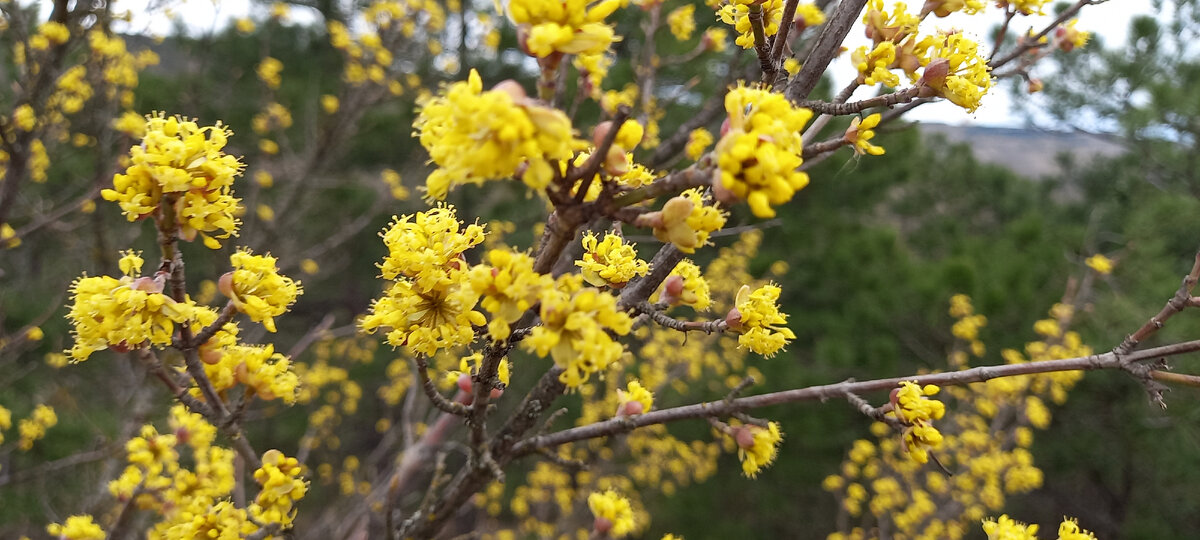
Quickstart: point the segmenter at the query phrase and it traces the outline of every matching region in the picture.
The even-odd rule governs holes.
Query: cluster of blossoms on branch
[[[364,333],[385,332],[384,342],[401,351],[375,394],[392,409],[418,387],[445,414],[463,416],[472,429],[469,464],[451,487],[465,492],[492,517],[501,514],[506,489],[494,481],[529,428],[488,441],[486,399],[498,400],[512,381],[515,348],[552,362],[540,387],[579,395],[578,428],[616,422],[630,430],[664,401],[705,384],[728,393],[727,404],[762,373],[744,360],[747,353],[776,355],[796,338],[779,306],[782,288],[756,279],[745,270],[762,234],[747,233],[705,268],[682,256],[712,243],[740,201],[758,218],[770,218],[809,183],[805,158],[851,145],[857,154],[879,155],[885,151],[871,142],[883,118],[879,113],[856,117],[831,146],[804,145],[815,111],[786,93],[786,77],[755,84],[731,77],[720,100],[726,118],[716,136],[702,126],[684,132],[690,167],[656,172],[635,155],[660,144],[661,111],[649,89],[602,90],[615,44],[621,40],[609,18],[630,3],[622,0],[512,0],[504,9],[517,28],[520,50],[536,58],[541,72],[536,99],[519,82],[503,81],[486,90],[477,70],[420,97],[413,128],[434,167],[425,180],[425,199],[443,201],[457,186],[515,179],[552,210],[541,242],[533,253],[501,244],[499,227],[461,220],[455,206],[443,203],[393,219],[380,236],[388,252],[378,267],[386,288],[356,324]],[[369,363],[375,345],[325,337],[316,346],[318,360],[297,366],[271,344],[244,344],[239,312],[271,333],[304,289],[281,271],[276,257],[239,248],[229,257],[229,271],[190,296],[178,244],[199,238],[211,249],[238,235],[244,210],[232,183],[245,172],[241,159],[225,154],[231,131],[220,123],[204,127],[194,119],[125,113],[116,124],[139,140],[101,198],[118,203],[129,222],[151,218],[159,234],[162,262],[144,277],[141,252],[123,251],[117,276],[82,276],[73,285],[69,318],[76,334],[68,353],[75,362],[103,349],[134,353],[182,404],[171,409],[168,433],[159,433],[152,423],[127,442],[125,471],[108,486],[122,511],[147,510],[156,516],[150,538],[283,535],[296,518],[295,503],[309,490],[303,458],[322,448],[335,451],[340,419],[355,414],[364,391],[333,358]],[[866,507],[877,518],[913,535],[960,537],[964,519],[979,521],[1005,494],[1028,491],[1041,483],[1040,471],[1032,466],[1030,427],[1045,428],[1050,415],[1041,399],[1064,400],[1075,373],[1030,376],[986,383],[987,392],[949,389],[952,398],[975,411],[947,418],[939,386],[902,382],[876,412],[878,443],[856,442],[842,474],[825,485],[856,518]],[[538,463],[512,492],[507,508],[525,534],[550,536],[566,527],[611,538],[644,532],[650,517],[638,498],[641,491],[669,493],[713,475],[722,449],[738,459],[749,478],[777,460],[784,428],[778,423],[731,410],[728,420],[710,419],[715,437],[683,442],[659,423],[625,434],[620,429],[553,449],[533,446],[541,434],[522,440],[555,463]],[[899,3],[886,12],[882,0],[871,0],[862,21],[873,44],[851,55],[860,74],[856,84],[897,86],[900,72],[914,85],[906,98],[942,97],[973,112],[993,85],[992,71],[979,46],[958,31],[920,36],[923,18],[983,10],[983,2],[927,1],[918,16]],[[422,84],[395,56],[406,42],[433,36],[445,26],[447,12],[436,1],[371,2],[359,24],[327,23],[330,43],[345,59],[339,95],[320,95],[324,118],[385,94],[397,96]],[[817,5],[782,0],[711,2],[713,18],[732,26],[741,47],[761,54],[792,30],[792,37],[826,22]],[[297,459],[275,450],[257,454],[237,425],[252,399],[313,405]],[[254,70],[269,97],[251,121],[262,155],[277,155],[293,114],[276,99],[287,66],[269,55]],[[1070,306],[1057,306],[1034,330],[1047,339],[1028,347],[1030,361],[1082,354],[1087,349],[1066,328]],[[363,480],[358,457],[314,467],[319,483],[337,482],[343,494],[363,496],[377,512],[381,488]],[[596,100],[604,117],[582,138],[570,114],[556,104],[569,57],[578,73],[578,99]],[[978,336],[987,319],[974,315],[968,300],[954,299],[955,333],[976,357],[984,355]],[[88,99],[82,73],[64,74],[56,102],[68,115]],[[68,538],[104,537],[91,516],[74,516],[47,531]],[[672,34],[681,42],[695,33],[695,5],[673,10],[666,19]],[[438,526],[456,509],[423,507],[395,531]],[[29,42],[34,51],[48,51],[69,41],[72,31],[47,24]],[[623,225],[647,229],[664,245],[652,260],[625,237]],[[235,454],[253,467],[259,490],[252,500],[235,489]],[[53,424],[53,410],[21,423],[22,448]],[[938,515],[936,501],[974,489],[976,499],[954,499],[966,508],[956,515]],[[31,131],[46,121],[23,105],[11,115],[18,130]],[[725,29],[709,28],[696,52],[720,52],[725,46]],[[987,431],[987,419],[1018,414],[1020,425],[1001,434]],[[395,199],[408,198],[400,176],[389,168],[380,176]],[[1061,48],[1081,45],[1087,37],[1068,24],[1055,37]],[[610,435],[620,433],[632,465],[614,466]],[[406,425],[405,438],[430,437],[437,444],[438,425]],[[930,462],[972,470],[951,481],[923,466]],[[802,69],[777,45],[776,64],[790,77]],[[35,179],[45,176],[36,139],[29,140]],[[1022,14],[1040,12],[1043,2],[1000,3]],[[117,80],[137,65],[111,53]],[[253,173],[259,188],[270,188],[274,178],[265,167]],[[737,334],[737,341],[709,335],[681,343],[679,333]],[[632,2],[658,21],[661,2]],[[0,242],[18,244],[15,230],[0,223]],[[93,37],[95,49],[116,51],[124,46]],[[488,18],[486,43],[494,48],[499,38]],[[261,204],[254,215],[270,223],[273,211]],[[393,434],[391,418],[380,418],[376,430]],[[217,292],[229,299],[221,310],[209,306]],[[156,350],[174,348],[183,353],[159,360]],[[239,21],[238,32],[253,32],[253,22]],[[442,46],[432,38],[426,45],[434,57]],[[1019,353],[1005,351],[1008,362],[1025,362]],[[223,431],[234,448],[215,445]]]

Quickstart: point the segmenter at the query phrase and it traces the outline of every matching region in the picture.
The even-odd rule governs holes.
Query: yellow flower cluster
[[[856,116],[852,121],[845,133],[844,138],[846,142],[853,145],[855,153],[859,155],[869,154],[872,155],[883,155],[885,152],[884,148],[874,145],[870,141],[875,135],[873,128],[877,127],[881,119],[881,114],[875,113],[864,118]]]
[[[473,310],[479,298],[483,283],[472,283],[484,276],[470,272],[462,258],[462,252],[483,241],[483,228],[475,223],[462,228],[453,206],[439,206],[430,210],[396,219],[382,235],[389,252],[380,268],[384,279],[393,281],[383,297],[373,302],[368,315],[361,319],[360,326],[364,331],[373,332],[380,328],[390,328],[386,341],[393,346],[406,346],[411,352],[430,355],[441,349],[469,343],[474,338],[473,326],[486,324],[485,316]]]
[[[761,9],[764,34],[767,37],[773,36],[778,32],[782,19],[784,4],[783,0],[730,0],[717,11],[717,16],[726,24],[732,25],[739,35],[734,42],[746,50],[755,46],[752,26],[750,20],[751,5]]]
[[[588,497],[588,505],[595,519],[594,530],[603,535],[607,534],[613,537],[623,537],[634,531],[635,527],[633,511],[629,500],[612,490],[608,490],[602,493],[593,491]]]
[[[295,502],[304,497],[308,488],[307,482],[301,477],[301,467],[296,458],[285,456],[282,452],[273,449],[265,452],[262,458],[262,467],[256,470],[253,475],[261,489],[253,504],[249,508],[249,515],[259,522],[271,524],[278,523],[286,528],[290,526],[295,517]]]
[[[890,41],[884,41],[871,48],[867,46],[861,46],[852,53],[851,59],[859,73],[857,81],[861,84],[871,86],[882,83],[887,86],[894,87],[899,84],[899,77],[888,69],[896,62],[896,45]]]
[[[773,207],[789,201],[796,192],[808,184],[808,175],[798,170],[802,162],[803,145],[801,131],[812,115],[811,110],[795,107],[781,95],[762,88],[740,86],[731,90],[725,97],[725,108],[729,116],[729,129],[716,145],[720,179],[713,184],[719,199],[724,200],[722,192],[747,200],[755,216],[762,218],[770,218],[776,216]]]
[[[527,97],[516,83],[504,83],[503,87],[484,92],[479,74],[473,69],[467,80],[449,85],[442,95],[434,97],[423,105],[414,126],[419,133],[420,141],[438,167],[425,181],[429,198],[442,199],[454,185],[470,183],[480,184],[488,180],[519,176],[532,189],[544,189],[553,178],[554,168],[550,161],[569,159],[576,145],[570,121],[560,110],[542,106]]]
[[[947,387],[941,391],[955,401],[956,413],[937,426],[941,437],[938,460],[955,473],[951,478],[913,460],[906,440],[896,442],[893,429],[882,423],[872,424],[871,431],[878,439],[876,445],[864,439],[855,442],[838,474],[827,477],[822,487],[838,496],[843,509],[853,517],[862,517],[868,530],[872,520],[885,520],[901,535],[912,538],[964,538],[978,521],[1003,509],[1008,495],[1026,493],[1042,486],[1043,474],[1035,465],[1029,448],[1034,440],[1034,428],[1046,428],[1052,416],[1046,402],[1063,403],[1071,386],[1079,379],[1079,371],[994,379],[967,387]],[[1057,304],[1049,310],[1060,336],[1030,343],[1025,347],[1031,361],[1091,355],[1091,350],[1080,343],[1078,335],[1065,329],[1074,312],[1069,305]],[[948,359],[952,369],[968,369],[969,350],[981,346],[976,334],[987,321],[975,313],[969,297],[957,294],[950,301],[950,314],[960,321],[973,319],[970,339],[961,337]],[[931,418],[944,408],[920,402],[925,398],[924,388],[908,390],[908,401]],[[1000,355],[1009,363],[1028,362],[1022,353],[1006,349]],[[833,534],[828,538],[852,538],[864,530],[860,528]],[[950,506],[959,509],[946,515],[940,511]],[[996,423],[995,418],[1010,418],[1010,422]]]
[[[518,321],[526,311],[536,303],[542,290],[552,286],[553,280],[548,276],[536,273],[533,269],[533,258],[526,254],[514,252],[508,249],[493,249],[487,253],[487,267],[483,267],[483,276],[474,280],[483,297],[480,305],[492,316],[488,325],[489,333],[493,340],[502,341],[507,339],[510,334],[510,325]]]
[[[209,360],[215,355],[202,357],[206,360],[205,371],[217,392],[224,392],[239,383],[243,385],[258,398],[268,401],[278,399],[289,405],[295,403],[300,378],[291,370],[292,365],[290,360],[282,354],[275,352],[273,345],[267,345],[232,345],[220,348],[218,360],[214,361]],[[198,388],[191,391],[198,398],[203,398]]]
[[[625,415],[642,414],[651,410],[653,403],[653,393],[636,380],[631,380],[625,390],[617,389],[617,395],[618,403],[617,416]]]
[[[820,6],[814,3],[801,3],[797,5],[794,21],[798,28],[810,28],[824,24],[826,17]]]
[[[1095,254],[1085,260],[1085,264],[1090,268],[1099,274],[1104,275],[1108,275],[1112,272],[1114,265],[1112,260],[1101,254]]]
[[[104,189],[101,193],[104,199],[119,203],[129,222],[151,216],[165,220],[164,212],[174,212],[168,219],[178,225],[180,238],[191,241],[199,233],[203,236],[205,245],[213,249],[220,248],[220,243],[206,233],[220,231],[216,238],[227,238],[236,234],[240,221],[235,217],[239,201],[232,196],[232,181],[241,174],[244,165],[235,157],[226,155],[223,150],[232,132],[220,124],[201,128],[196,122],[176,116],[167,117],[161,113],[147,117],[144,137],[141,144],[130,148],[131,163],[124,174],[115,175],[112,189]]]
[[[606,369],[622,355],[623,347],[608,334],[609,330],[621,336],[628,334],[632,327],[632,319],[625,313],[617,310],[616,298],[595,288],[582,286],[582,277],[577,275],[563,275],[556,280],[555,287],[544,289],[540,297],[541,325],[533,328],[529,336],[521,343],[522,347],[542,357],[550,356],[563,371],[559,379],[570,388],[575,388],[586,382],[591,374]]]
[[[610,286],[614,288],[621,288],[635,277],[645,275],[649,270],[649,264],[638,258],[634,244],[626,244],[620,235],[606,233],[601,241],[593,232],[589,231],[583,236],[582,243],[584,251],[581,260],[575,261],[575,265],[581,268],[583,279],[591,285],[598,287]]]
[[[723,228],[729,214],[712,202],[701,188],[693,188],[685,191],[665,204],[662,213],[662,227],[654,227],[654,235],[661,241],[671,241],[681,252],[692,254],[696,248],[709,244],[710,234]]]
[[[222,275],[218,283],[219,290],[230,299],[239,311],[248,315],[253,321],[262,323],[269,332],[276,332],[274,318],[285,313],[303,291],[300,283],[278,273],[276,258],[269,255],[254,255],[250,249],[243,247],[229,257],[233,271]]]
[[[615,36],[613,27],[604,22],[607,17],[629,2],[622,0],[601,0],[589,6],[589,0],[511,0],[508,5],[508,14],[516,25],[522,42],[529,53],[538,57],[548,57],[555,53],[574,54],[601,54],[607,51],[612,43],[620,39]]]
[[[281,83],[281,73],[284,67],[281,61],[272,57],[265,57],[256,68],[257,76],[269,89],[278,89]]]
[[[986,350],[984,343],[979,340],[979,332],[987,323],[987,318],[980,314],[975,314],[970,298],[965,295],[953,295],[950,301],[951,306],[948,314],[957,319],[951,329],[953,335],[958,339],[967,343],[971,352],[977,357],[982,357]],[[958,363],[965,363],[965,359],[961,359]]]
[[[713,143],[714,139],[712,133],[704,128],[698,128],[689,133],[689,137],[685,149],[685,153],[690,160],[697,161]]]
[[[925,3],[922,7],[922,16],[932,13],[939,17],[946,17],[952,13],[961,12],[970,15],[980,13],[986,6],[985,0],[932,0]]]
[[[142,259],[134,252],[125,252],[120,261],[120,266],[125,275],[119,279],[107,276],[81,277],[74,281],[71,288],[73,302],[67,315],[73,327],[75,343],[68,352],[75,362],[86,360],[93,352],[108,348],[122,352],[148,345],[163,346],[170,344],[176,323],[183,323],[191,317],[193,305],[176,302],[163,292],[165,276],[139,277]]]
[[[748,477],[753,478],[763,469],[769,466],[777,458],[778,446],[782,440],[783,435],[777,422],[769,422],[766,428],[755,425],[747,425],[735,428],[735,440],[739,448],[738,454],[742,464],[743,473]]]
[[[1038,524],[1028,525],[1014,520],[1005,515],[1001,515],[997,520],[985,519],[982,526],[984,533],[988,535],[988,540],[1037,540]]]
[[[795,339],[795,334],[786,327],[787,315],[779,311],[777,302],[782,289],[772,283],[753,290],[747,285],[743,285],[736,296],[735,305],[726,318],[729,328],[740,333],[738,340],[739,346],[745,347],[760,355],[771,357],[785,347],[790,340]]]
[[[675,38],[680,41],[685,41],[690,39],[696,27],[695,22],[695,5],[691,4],[687,4],[673,10],[668,14],[667,21],[670,31]]]
[[[47,430],[57,424],[58,418],[53,408],[48,405],[42,404],[34,408],[29,417],[21,420],[18,424],[19,441],[18,446],[21,450],[26,451],[32,449],[34,442],[45,437]]]
[[[947,34],[940,34],[934,37],[929,50],[930,59],[920,80],[921,84],[931,89],[938,95],[973,113],[979,106],[983,97],[993,85],[990,69],[985,58],[980,55],[977,43],[967,38],[959,31]]]
[[[1050,0],[997,0],[997,6],[1005,10],[1010,6],[1018,13],[1025,15],[1045,15],[1043,8]]]
[[[1002,514],[998,519],[984,519],[982,523],[982,529],[988,536],[988,540],[1037,540],[1038,524],[1028,525],[1016,521]],[[1080,528],[1076,520],[1072,518],[1064,518],[1059,527],[1058,534],[1058,540],[1096,540],[1095,535]]]
[[[680,261],[664,281],[657,292],[651,298],[652,302],[666,302],[671,305],[681,304],[690,306],[697,311],[704,311],[712,304],[709,282],[703,277],[701,269],[692,261],[685,259]]]
[[[932,421],[941,419],[946,411],[943,402],[927,397],[938,394],[940,388],[934,385],[920,386],[912,382],[903,382],[898,390],[894,394],[893,405],[895,416],[904,424],[903,439],[906,449],[912,459],[920,463],[926,463],[928,459],[928,449],[939,447],[943,440],[942,434],[932,425]]]
[[[53,523],[47,526],[46,531],[54,538],[62,540],[104,540],[108,537],[103,529],[93,521],[93,517],[89,515],[75,515],[68,517],[64,524]]]

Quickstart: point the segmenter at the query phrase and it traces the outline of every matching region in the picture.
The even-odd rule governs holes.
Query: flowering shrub
[[[325,14],[321,46],[337,52],[339,77],[289,109],[289,72],[305,68],[272,55],[268,40],[245,77],[261,94],[242,136],[220,120],[134,109],[139,70],[153,63],[154,53],[130,54],[113,31],[113,13],[92,3],[55,8],[49,21],[36,25],[22,9],[4,9],[18,85],[2,124],[4,189],[0,196],[0,242],[11,251],[39,227],[38,210],[18,201],[20,191],[48,181],[63,147],[97,145],[97,188],[63,214],[100,212],[98,200],[124,216],[118,259],[66,286],[71,339],[47,363],[116,362],[137,377],[128,421],[103,503],[44,529],[58,538],[270,538],[300,536],[431,538],[459,529],[487,538],[644,535],[651,524],[646,495],[672,493],[714,476],[724,454],[735,455],[746,478],[765,476],[802,431],[750,413],[763,406],[813,400],[847,400],[870,420],[876,441],[856,441],[839,473],[824,480],[844,514],[864,524],[830,536],[963,537],[976,522],[992,538],[1032,536],[1037,530],[1000,516],[1006,496],[1037,489],[1043,479],[1028,448],[1085,369],[1127,370],[1161,400],[1156,378],[1175,376],[1134,348],[1192,300],[1198,265],[1167,309],[1110,354],[1096,356],[1068,326],[1078,306],[1058,303],[1033,329],[1043,338],[989,366],[979,332],[988,322],[963,295],[951,300],[955,344],[947,371],[748,394],[799,335],[782,301],[786,263],[752,275],[763,224],[822,178],[806,170],[843,146],[862,157],[884,155],[875,133],[895,117],[881,108],[943,99],[973,113],[1002,76],[1020,76],[1050,45],[1035,38],[987,49],[960,31],[930,28],[929,16],[984,12],[981,2],[928,2],[914,15],[901,3],[843,1],[831,10],[793,0],[713,2],[675,7],[663,18],[661,1],[512,0],[493,13],[466,2],[374,1],[347,19]],[[389,125],[389,135],[413,133],[430,167],[372,170],[371,211],[312,243],[291,238],[320,213],[322,183],[358,127],[400,104],[412,106],[411,124]],[[303,331],[297,316],[315,282],[373,265],[345,244],[399,206],[379,235],[378,290],[336,329],[333,316]],[[734,76],[711,95],[685,88],[702,106],[688,122],[666,118],[669,82],[656,80],[662,59],[653,47],[667,38],[683,53],[673,60],[725,60]],[[850,54],[859,75],[832,100],[817,99],[812,90],[855,20],[871,43]],[[479,192],[525,194],[519,210],[540,222],[531,243],[514,223],[483,221]],[[46,403],[24,403],[15,450],[28,453],[42,445],[60,418]],[[497,58],[525,54],[525,80],[491,80],[490,71],[464,65],[473,46]],[[634,85],[609,89],[632,19],[643,21]],[[1088,38],[1068,19],[1086,0],[1036,35],[1056,34],[1061,51],[1083,46]],[[261,20],[239,19],[230,31],[282,30],[290,9],[278,3]],[[706,418],[712,434],[684,438],[665,424]],[[1111,273],[1115,261],[1097,253],[1086,261],[1091,279]],[[1041,2],[1000,3],[1008,19],[1041,11]],[[0,349],[45,339],[35,324]],[[421,177],[422,206],[410,202],[405,177]],[[1060,538],[1088,537],[1069,519],[1061,525]],[[852,101],[861,85],[896,90]],[[132,250],[138,234],[153,236],[154,252]],[[165,422],[141,418],[169,400]],[[13,425],[11,410],[0,407],[0,436]],[[342,429],[366,418],[369,435]],[[753,73],[737,68],[743,55],[757,60]],[[705,250],[723,235],[735,237],[725,248]],[[889,391],[876,407],[863,395]],[[526,455],[543,459],[525,467],[513,463]],[[450,35],[459,40],[458,53],[442,45]],[[84,119],[85,102],[104,113]],[[411,71],[433,65],[429,81]]]

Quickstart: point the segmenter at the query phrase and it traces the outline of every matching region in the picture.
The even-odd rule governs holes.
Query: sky
[[[265,16],[267,8],[262,3],[254,4],[247,0],[121,0],[116,5],[118,9],[128,9],[136,15],[127,28],[118,30],[133,33],[162,34],[171,28],[170,16],[180,16],[197,32],[204,33],[227,24],[234,19],[250,15]],[[1024,123],[1022,118],[1013,114],[1011,108],[1014,97],[1008,90],[1008,84],[1001,84],[987,96],[979,109],[972,114],[946,101],[923,105],[905,116],[910,119],[931,122],[996,126],[1018,126]],[[1133,16],[1154,13],[1150,0],[1109,0],[1101,4],[1086,7],[1080,12],[1077,28],[1103,36],[1107,44],[1125,43],[1129,21]],[[1001,22],[1000,11],[989,6],[989,10],[981,15],[969,16],[957,13],[943,19],[931,17],[922,26],[924,31],[957,28],[975,37],[982,44],[990,41],[984,38],[990,29]],[[1019,16],[1010,27],[1011,31],[1022,33],[1029,28],[1039,31],[1054,17],[1048,16]],[[841,89],[854,73],[846,54],[834,64],[836,87]],[[292,9],[290,19],[296,22],[314,22],[318,20],[315,11],[302,8]],[[861,32],[853,32],[846,44],[851,50],[868,42]],[[146,12],[161,12],[169,16],[145,17]],[[919,6],[922,0],[909,0],[910,5]],[[867,90],[860,89],[860,96],[869,94]],[[886,5],[892,5],[894,0],[885,0]],[[1042,73],[1046,78],[1053,75]]]

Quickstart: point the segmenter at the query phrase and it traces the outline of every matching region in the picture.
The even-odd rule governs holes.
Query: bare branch
[[[781,391],[727,401],[708,402],[654,411],[630,417],[622,421],[609,420],[524,440],[513,447],[514,456],[523,456],[542,448],[552,447],[567,443],[626,432],[634,428],[695,418],[727,416],[735,412],[779,404],[844,398],[848,395],[888,390],[896,387],[902,382],[911,381],[921,385],[932,384],[941,386],[964,385],[998,378],[1067,371],[1083,371],[1109,369],[1127,369],[1125,364],[1200,351],[1200,339],[1119,356],[1111,352],[1097,355],[1067,359],[978,367],[960,371],[899,377],[859,382],[847,382]]]

